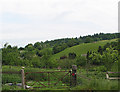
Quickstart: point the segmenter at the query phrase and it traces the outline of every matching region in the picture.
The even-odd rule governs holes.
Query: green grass
[[[74,46],[66,49],[58,53],[53,55],[50,59],[50,60],[54,60],[53,61],[60,58],[60,57],[66,55],[67,57],[69,53],[72,52],[74,52],[78,55],[76,56],[81,56],[81,54],[86,54],[88,50],[89,51],[96,51],[97,50],[99,46],[103,46],[107,43],[114,42],[112,41],[117,41],[117,39],[113,39],[111,40],[107,40],[99,41],[95,43],[83,43],[79,45]]]
[[[78,74],[77,79],[78,85],[75,87],[71,87],[71,89],[70,88],[70,86],[66,84],[61,81],[56,85],[51,84],[49,88],[47,82],[49,81],[42,81],[36,82],[36,84],[32,86],[35,87],[44,87],[39,89],[34,89],[37,90],[118,90],[118,81],[116,80],[107,80],[105,74],[105,72],[95,71],[97,70],[91,71],[90,72],[88,68],[88,74],[85,67],[81,67],[77,69],[77,76]],[[44,71],[56,71],[56,69],[44,69],[34,68],[26,67],[25,70],[25,72],[30,71],[28,72]],[[2,87],[4,87],[1,89],[6,90],[23,90],[20,87],[16,86],[12,86],[4,85],[3,83]],[[11,70],[15,71],[19,71],[21,68],[20,66],[16,67],[17,66],[11,66],[10,70],[9,67],[10,66],[3,66],[3,71],[11,71]],[[14,75],[10,75],[8,76],[4,75],[5,77],[4,81],[7,80],[7,79],[17,83],[17,78],[19,79],[21,79],[21,77],[18,78],[19,77]],[[57,81],[54,75],[52,76],[51,77],[51,82],[49,83],[56,83]],[[28,80],[27,84],[30,86],[31,85],[35,83],[35,81],[33,80]],[[40,82],[46,85],[47,86],[46,88],[39,84]],[[37,79],[39,79],[42,77],[37,76]],[[98,67],[96,66],[92,66],[94,70],[94,67]],[[67,76],[65,79],[66,80],[68,80]],[[59,74],[58,77],[60,76]]]
[[[20,71],[22,68],[22,66],[13,66],[5,65],[3,66],[2,67],[2,71]],[[31,72],[44,71],[58,71],[55,69],[46,69],[36,68],[30,67],[26,67],[24,68],[25,72]]]
[[[76,87],[72,87],[71,90],[117,90],[118,88],[118,81],[114,80],[107,80],[105,74],[105,72],[101,72],[101,68],[98,66],[92,66],[92,68],[91,70],[89,66],[88,73],[86,71],[86,67],[78,67],[77,73],[81,75],[83,75],[83,76],[78,76],[78,85]],[[81,56],[81,54],[86,54],[87,52],[88,51],[93,50],[91,51],[95,51],[97,50],[99,46],[103,46],[107,43],[110,42],[115,41],[118,39],[114,39],[112,40],[107,40],[101,41],[94,43],[85,43],[71,47],[72,48],[68,48],[63,51],[52,56],[50,60],[54,60],[53,61],[60,58],[60,56],[67,55],[71,52],[74,52],[78,55],[76,56]],[[4,91],[5,90],[20,90],[21,88],[15,86],[11,87],[13,86],[4,85],[6,83],[8,82],[19,83],[21,82],[21,76],[16,74],[17,75],[13,74],[3,74],[2,78],[4,82],[2,83],[5,83],[2,86]],[[51,88],[43,88],[39,90],[69,90],[69,88],[64,88],[65,86],[67,87],[69,86],[66,84],[62,84],[64,83],[60,82],[58,85]],[[59,70],[53,69],[44,69],[28,67],[25,67],[25,72],[31,72],[48,71],[57,71]],[[20,71],[22,68],[22,66],[2,66],[2,71]],[[34,73],[33,79],[39,80],[41,78],[38,76],[43,76],[41,75],[35,75]],[[56,80],[54,78],[56,77],[54,76],[51,77],[51,82],[54,83],[58,80]],[[30,80],[30,78],[32,77],[28,77],[29,81],[35,82],[34,80]],[[64,81],[68,80],[67,76]],[[35,84],[37,85],[33,85],[36,86],[40,86],[39,84]],[[45,84],[48,82],[44,82],[42,83]],[[58,74],[59,78],[61,74]],[[42,80],[45,81],[43,80],[47,78],[45,78]],[[33,74],[29,75],[31,76]],[[85,78],[83,77],[84,76],[85,76]],[[98,71],[99,69],[100,71]],[[63,86],[61,85],[65,85]],[[53,79],[53,82],[52,80]],[[89,80],[90,79],[92,80]]]
[[[91,80],[88,82],[87,80],[85,84],[84,82],[84,86],[82,82],[82,84],[77,86],[71,89],[74,90],[119,90],[118,86],[119,88],[118,82],[120,81],[114,80],[100,79],[95,79]]]
[[[21,81],[21,74],[2,74],[2,82],[3,84],[8,83],[12,83],[10,82],[15,83],[20,83]],[[26,78],[29,82],[30,80],[43,81],[48,80],[48,73],[30,73],[26,75]],[[56,69],[45,69],[33,68],[29,68],[27,67],[24,69],[26,74],[26,72],[41,72],[46,71],[44,72],[49,71],[56,71]],[[20,71],[21,69],[21,67],[11,66],[11,68],[8,67],[10,66],[3,66],[3,71],[12,71],[12,72],[16,71]],[[51,79],[52,80],[56,81],[59,80],[54,77],[54,76],[58,76],[58,78],[62,78],[60,77],[66,73],[58,72],[60,73],[51,73],[49,74]]]
[[[27,85],[32,86],[33,88],[30,89],[33,89],[34,87],[40,87],[40,90],[41,88],[45,88],[43,85],[45,85],[46,86],[46,88],[61,89],[61,88],[69,88],[69,86],[64,83],[62,83],[62,81],[59,82],[56,85],[54,85],[56,83],[56,81],[50,81],[49,85],[48,85],[48,81],[43,81],[41,82],[41,81],[36,82],[36,81],[30,81],[30,82],[27,82]],[[43,85],[40,84],[43,84]],[[34,85],[33,85],[34,84]],[[33,85],[33,86],[32,85]]]
[[[36,84],[31,87],[44,87],[38,83],[41,83],[45,84],[48,88],[48,73],[31,73],[33,74],[29,73],[31,74],[26,75],[26,83],[30,86],[35,83]],[[61,81],[57,81],[63,77],[63,74],[64,76],[67,72],[66,73],[60,72],[59,73],[57,72],[53,73],[55,74],[51,73],[49,74],[51,82],[50,80],[50,84],[51,83],[49,90],[51,88],[60,89],[64,88],[65,89],[64,87],[69,87],[66,85],[69,85],[68,81],[67,81],[69,76],[67,76]],[[11,89],[16,90],[14,89],[19,90],[20,88],[21,87],[13,86],[14,87],[7,85],[4,84],[8,83],[12,83],[16,84],[17,83],[21,83],[21,74],[2,74],[2,80],[3,86],[2,84],[3,90],[7,90]],[[59,71],[55,69],[43,69],[37,68],[25,67],[25,73],[28,72],[41,72],[46,71],[44,72],[51,71]],[[21,66],[2,66],[2,71],[19,71],[23,68]],[[32,81],[32,83],[30,83],[28,82]],[[57,83],[56,85],[52,85],[56,83]],[[46,89],[44,88],[43,88],[41,89]],[[37,82],[38,81],[40,82]]]

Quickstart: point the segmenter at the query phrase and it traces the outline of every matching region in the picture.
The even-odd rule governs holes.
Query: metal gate
[[[71,71],[45,71],[41,72],[26,72],[25,75],[25,82],[26,88],[32,88],[30,89],[39,88],[66,88],[70,87],[71,83]]]

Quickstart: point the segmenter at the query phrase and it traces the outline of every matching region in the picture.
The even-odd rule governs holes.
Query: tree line
[[[47,41],[44,43],[48,44],[53,47],[53,53],[55,54],[61,51],[62,51],[67,48],[70,47],[81,44],[82,43],[89,43],[98,41],[103,40],[108,40],[118,38],[120,37],[120,33],[116,33],[110,34],[111,33],[103,34],[105,33],[101,33],[92,35],[85,36],[81,36],[77,38],[78,37],[74,38],[70,38],[60,39],[51,41]]]
[[[19,47],[15,46],[12,47],[12,46],[6,43],[5,45],[4,43],[4,48],[2,48],[2,53],[0,49],[0,51],[2,55],[2,64],[5,65],[16,65],[33,67],[46,68],[53,68],[59,66],[63,67],[64,68],[70,68],[68,67],[72,64],[77,64],[78,66],[82,66],[86,65],[86,62],[88,62],[93,65],[103,65],[107,63],[108,60],[111,65],[112,64],[116,61],[117,63],[118,59],[117,57],[118,53],[120,56],[120,45],[118,45],[118,43],[120,44],[120,41],[116,42],[108,43],[103,47],[99,46],[98,51],[96,52],[91,51],[87,53],[86,52],[87,56],[88,57],[76,56],[76,53],[69,53],[68,55],[69,57],[65,59],[56,61],[50,60],[50,58],[52,55],[57,53],[69,47],[70,47],[83,43],[88,43],[96,41],[113,39],[114,38],[119,38],[120,36],[119,36],[120,34],[118,33],[108,34],[100,33],[98,34],[90,35],[77,38],[70,38],[60,39],[49,41],[41,42],[37,42],[34,44],[28,44],[24,47],[17,48]],[[108,58],[109,56],[110,58]],[[111,59],[109,60],[107,59]]]
[[[86,56],[87,60],[87,64],[88,63],[92,65],[98,65],[96,66],[100,65],[104,66],[104,69],[105,67],[107,71],[111,71],[113,68],[113,71],[118,71],[119,69],[119,67],[118,67],[120,64],[120,40],[119,38],[117,42],[113,42],[105,44],[102,48],[102,46],[99,46],[98,50],[96,52],[92,51],[88,51],[87,54],[87,58]]]

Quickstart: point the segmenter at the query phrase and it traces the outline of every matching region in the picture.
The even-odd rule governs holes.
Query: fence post
[[[72,77],[71,79],[72,74],[72,70],[69,70],[70,76],[70,88],[72,85],[72,79],[71,81]]]
[[[106,76],[106,78],[109,79],[109,76],[107,71]]]
[[[72,77],[72,86],[76,86],[77,82],[77,72],[76,74],[77,70],[77,66],[76,65],[72,65],[72,75],[71,73]]]
[[[25,76],[24,72],[24,68],[23,66],[21,70],[22,80],[22,88],[25,89]]]

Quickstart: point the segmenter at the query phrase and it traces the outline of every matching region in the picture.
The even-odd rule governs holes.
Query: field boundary
[[[120,72],[107,72],[106,74],[106,78],[111,80],[112,79],[120,79],[120,77],[110,77],[109,74],[115,74],[120,73]]]

